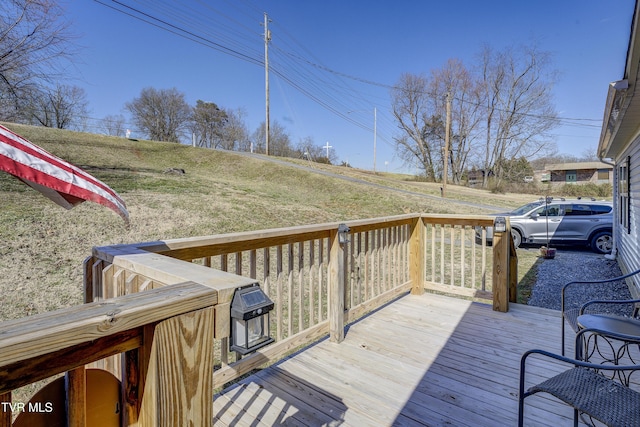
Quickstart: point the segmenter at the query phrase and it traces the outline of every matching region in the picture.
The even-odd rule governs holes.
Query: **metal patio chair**
[[[640,299],[615,300],[601,299],[596,299],[587,301],[578,306],[573,305],[569,306],[567,302],[569,295],[574,291],[580,292],[580,287],[592,285],[620,281],[640,273],[640,269],[630,273],[610,279],[591,281],[573,281],[564,285],[561,291],[561,311],[562,315],[561,320],[562,324],[561,331],[561,355],[565,356],[565,320],[575,333],[580,329],[577,323],[577,318],[583,314],[613,314],[627,317],[640,318]]]
[[[521,359],[520,370],[518,427],[524,426],[524,399],[532,395],[541,392],[550,394],[573,408],[574,414],[574,427],[578,426],[579,418],[590,418],[586,422],[592,424],[596,420],[608,426],[623,427],[640,427],[640,394],[636,383],[633,388],[629,387],[631,375],[640,370],[640,365],[627,365],[605,364],[599,359],[592,362],[569,358],[543,350],[534,349],[524,353]],[[540,358],[553,359],[569,366],[568,369],[525,390],[527,360],[534,355],[538,358],[537,371],[533,376],[540,376]],[[629,339],[633,342],[637,342],[638,336],[627,336],[591,329],[583,329],[576,336],[576,349],[581,349],[576,353],[583,354],[583,334],[595,335],[622,341]],[[596,354],[587,350],[587,354]]]

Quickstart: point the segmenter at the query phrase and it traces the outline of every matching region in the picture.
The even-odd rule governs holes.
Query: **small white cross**
[[[325,146],[322,148],[326,149],[327,153],[327,160],[329,157],[329,149],[334,147],[329,145],[329,142],[327,141]]]

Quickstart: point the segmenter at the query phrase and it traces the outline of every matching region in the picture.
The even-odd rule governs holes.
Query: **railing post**
[[[506,216],[506,230],[503,232],[496,232],[494,226],[493,241],[493,281],[492,285],[493,297],[493,310],[507,313],[509,304],[509,282],[510,276],[509,272],[510,260],[510,240],[512,240],[509,218]]]
[[[345,255],[343,246],[339,243],[339,234],[337,229],[331,230],[330,239],[330,252],[328,284],[329,321],[330,337],[331,342],[341,343],[344,339],[344,321],[345,277],[344,273],[345,269],[344,263]]]
[[[86,378],[86,374],[85,365],[70,371],[65,374],[65,385],[67,396],[66,400],[67,408],[67,422],[69,427],[82,427],[87,425],[86,400],[87,393]]]
[[[83,284],[84,302],[88,303],[93,301],[93,265],[95,261],[96,261],[94,257],[90,256],[84,259],[83,266]]]
[[[425,274],[424,255],[425,251],[424,244],[424,231],[425,227],[421,216],[417,216],[412,222],[410,232],[409,257],[409,271],[410,279],[412,283],[411,294],[420,295],[424,293]]]
[[[122,398],[121,421],[122,426],[136,425],[138,423],[142,402],[142,398],[148,371],[148,364],[151,358],[152,347],[155,328],[154,324],[143,326],[142,343],[141,347],[122,353],[122,371],[121,394]]]
[[[517,294],[518,272],[518,261],[517,252],[514,244],[512,239],[510,239],[509,252],[509,302],[518,303]]]
[[[3,404],[0,413],[0,427],[11,427],[12,423],[12,414],[11,410],[7,410]],[[12,392],[8,392],[0,395],[0,403],[12,403]]]
[[[211,425],[213,418],[214,312],[213,306],[168,319],[159,323],[155,328],[147,372],[139,419],[139,426],[178,427],[188,425],[198,426]]]

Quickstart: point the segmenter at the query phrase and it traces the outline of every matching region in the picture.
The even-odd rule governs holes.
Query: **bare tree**
[[[117,115],[108,115],[103,118],[102,122],[102,126],[104,130],[107,135],[116,136],[125,136],[125,119],[123,115],[119,114]]]
[[[403,134],[394,138],[398,155],[408,164],[416,163],[424,172],[428,179],[435,179],[438,158],[438,153],[442,148],[443,122],[440,116],[431,114],[429,107],[428,79],[424,76],[418,76],[410,74],[403,74],[391,93],[393,113]]]
[[[599,161],[599,159],[597,151],[597,145],[593,145],[589,147],[585,147],[582,151],[580,156],[579,161],[586,162],[592,162]]]
[[[459,59],[450,59],[443,68],[433,71],[430,78],[406,74],[402,76],[399,83],[393,91],[393,111],[403,133],[395,138],[397,153],[408,164],[416,164],[423,169],[427,178],[436,179],[442,175],[445,145],[446,107],[448,97],[451,101],[452,111],[449,163],[452,182],[460,183],[474,141],[478,136],[480,117],[477,86],[469,72]]]
[[[518,49],[510,48],[497,52],[486,46],[481,52],[479,66],[483,97],[482,101],[485,111],[485,149],[483,167],[485,171],[492,170],[497,179],[502,180],[504,173],[502,166],[506,160],[533,156],[547,149],[552,148],[548,132],[558,124],[557,114],[553,105],[551,91],[556,79],[555,73],[549,70],[551,63],[549,54],[538,50],[535,46],[526,46]],[[487,186],[487,173],[483,186]]]
[[[246,112],[239,108],[236,110],[224,110],[227,118],[227,120],[222,130],[222,148],[229,150],[249,151],[250,147],[249,133],[244,118],[246,116]]]
[[[316,146],[315,142],[311,136],[307,136],[299,141],[296,147],[296,157],[308,160],[314,161],[323,156],[327,157],[322,153],[322,149],[320,146]]]
[[[395,138],[397,154],[408,164],[415,164],[423,169],[427,178],[436,179],[442,174],[447,97],[451,100],[450,171],[453,182],[459,183],[469,162],[485,170],[483,186],[488,185],[487,176],[494,175],[499,181],[504,177],[505,165],[514,164],[513,159],[528,158],[548,152],[555,148],[548,132],[558,124],[557,114],[553,105],[551,91],[557,75],[550,67],[551,62],[549,53],[539,51],[535,46],[526,46],[518,49],[510,48],[497,52],[488,47],[484,48],[479,56],[479,62],[474,68],[478,72],[472,73],[458,60],[450,60],[442,69],[434,71],[429,78],[404,73],[392,91],[392,108],[402,133]]]
[[[478,86],[467,69],[459,59],[450,59],[443,68],[433,71],[429,87],[430,105],[431,110],[441,115],[446,112],[447,96],[451,103],[451,126],[449,162],[449,168],[452,183],[460,184],[463,173],[467,167],[467,162],[474,146],[474,142],[479,138],[479,129],[481,122],[481,116]],[[444,129],[440,129],[443,134],[438,138],[444,140]],[[442,151],[438,153],[439,157],[444,151],[444,145]],[[446,121],[446,118],[440,118],[440,121]],[[442,159],[438,164],[442,164]]]
[[[225,111],[220,109],[215,103],[198,100],[193,110],[193,125],[192,130],[196,139],[196,145],[200,147],[213,148],[217,148],[221,146],[223,138],[223,129],[228,119]]]
[[[291,144],[290,137],[285,128],[279,122],[275,121],[270,125],[270,140],[269,151],[270,155],[285,157],[291,157],[294,151]],[[265,153],[265,124],[263,121],[260,126],[254,131],[251,138],[254,145],[254,151],[261,153]]]
[[[57,1],[51,0],[3,0],[0,4],[0,117],[4,119],[14,119],[18,117],[23,106],[22,101],[32,99],[29,97],[61,75],[63,62],[72,56],[74,47],[72,43],[74,37],[70,31],[70,23],[64,19],[64,12]]]
[[[185,96],[175,88],[158,90],[150,87],[142,90],[140,96],[124,106],[131,113],[134,124],[152,140],[172,142],[179,143],[192,117],[192,109],[185,100]]]
[[[333,164],[338,164],[338,156],[335,150],[330,150],[328,159],[326,149],[320,145],[316,145],[312,137],[308,136],[302,139],[301,139],[296,148],[294,157],[300,158],[318,163]]]
[[[62,129],[79,129],[88,113],[88,103],[84,89],[76,86],[60,85],[56,85],[53,89],[42,91],[36,96],[32,98],[30,106],[24,109],[29,115],[30,122],[35,124]]]

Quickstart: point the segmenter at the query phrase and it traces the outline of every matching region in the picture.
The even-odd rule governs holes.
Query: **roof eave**
[[[598,158],[612,158],[611,154],[612,150],[616,144],[616,137],[618,133],[619,127],[626,112],[626,107],[624,102],[628,89],[628,80],[625,79],[610,83],[608,90],[607,98],[605,106],[602,129],[598,147]]]

